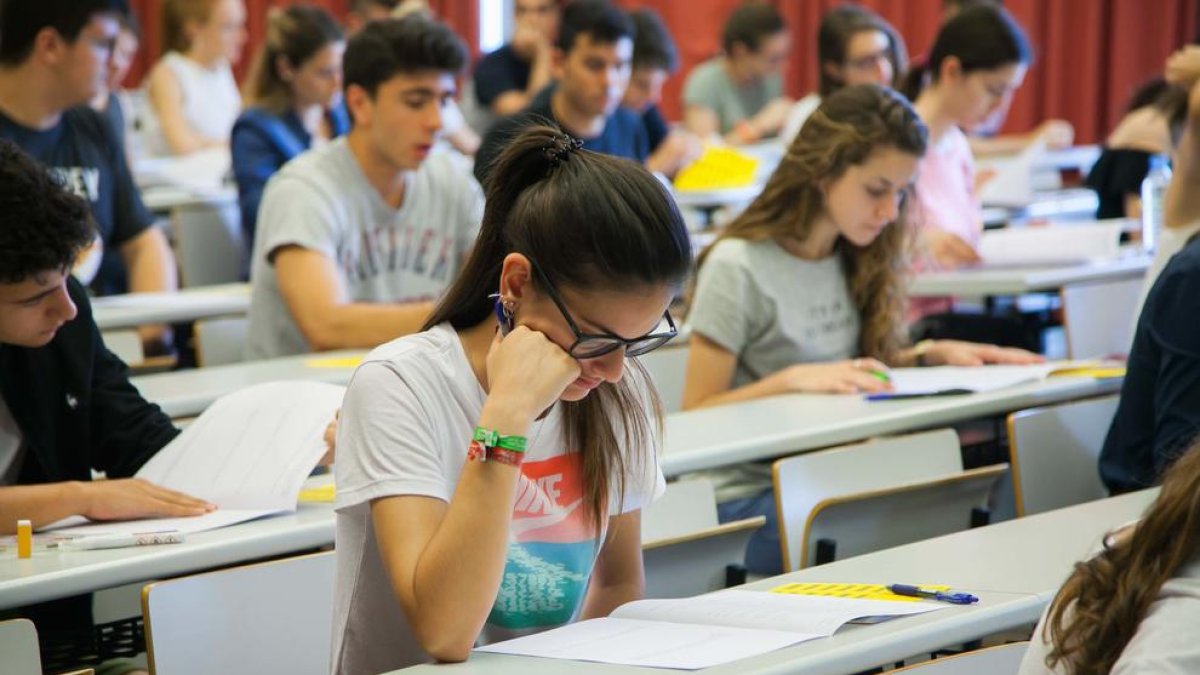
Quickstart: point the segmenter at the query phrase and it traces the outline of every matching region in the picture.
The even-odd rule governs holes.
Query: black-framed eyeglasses
[[[566,321],[574,336],[575,340],[567,351],[573,357],[577,359],[597,358],[623,348],[627,357],[644,355],[662,346],[678,335],[678,330],[668,310],[664,312],[664,319],[669,327],[665,332],[652,333],[633,339],[626,339],[614,334],[594,334],[584,333],[578,326],[554,286],[536,264],[533,265],[534,270],[549,296]]]

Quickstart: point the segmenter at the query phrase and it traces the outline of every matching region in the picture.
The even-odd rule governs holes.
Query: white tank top
[[[170,52],[163,57],[164,63],[175,75],[179,83],[183,98],[183,112],[185,118],[194,131],[208,138],[228,141],[234,124],[241,110],[242,100],[230,66],[224,62],[212,69],[206,68],[177,52]]]

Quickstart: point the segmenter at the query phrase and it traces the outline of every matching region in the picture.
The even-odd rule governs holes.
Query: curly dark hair
[[[0,215],[0,283],[14,284],[50,270],[65,270],[72,265],[78,252],[92,241],[95,233],[88,204],[67,190],[47,169],[27,155],[11,142],[0,140]]]

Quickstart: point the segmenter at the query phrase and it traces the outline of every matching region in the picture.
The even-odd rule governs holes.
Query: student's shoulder
[[[713,263],[726,267],[741,267],[753,272],[755,266],[766,260],[774,258],[779,246],[772,240],[762,240],[754,241],[739,237],[727,237],[721,239],[713,245],[706,258],[705,265]]]
[[[104,115],[88,106],[78,106],[63,112],[61,123],[67,134],[75,138],[94,143],[101,146],[106,147],[115,141],[114,132]]]
[[[358,169],[348,145],[343,137],[325,145],[303,152],[283,166],[270,183],[278,190],[282,185],[290,188],[289,192],[296,192],[302,195],[308,193],[324,198],[342,195],[362,186],[360,181],[353,180]]]
[[[371,382],[380,383],[403,381],[419,386],[421,382],[455,378],[465,358],[462,353],[462,347],[456,332],[446,323],[425,331],[400,337],[375,348],[365,357],[355,374],[356,381],[362,375]]]

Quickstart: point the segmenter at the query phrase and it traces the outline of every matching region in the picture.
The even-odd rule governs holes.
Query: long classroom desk
[[[198,416],[217,398],[250,386],[267,382],[294,380],[316,381],[344,385],[348,383],[358,363],[367,352],[363,350],[344,350],[291,356],[272,359],[138,376],[130,379],[145,399],[159,405],[172,418]]]
[[[22,560],[16,557],[15,546],[7,546],[0,554],[0,610],[147,580],[169,577],[268,557],[300,552],[333,545],[335,521],[331,504],[301,504],[295,513],[256,520],[228,527],[189,535],[183,544],[83,551],[62,551],[36,546],[32,558]]]
[[[813,640],[767,654],[695,672],[711,675],[781,675],[789,672],[806,675],[845,675],[1036,622],[1076,562],[1092,554],[1107,531],[1138,517],[1157,492],[1148,490],[979,528],[844,560],[753,583],[746,589],[765,591],[785,583],[804,582],[875,583],[944,583],[981,597],[978,605],[952,607],[922,615],[903,617],[872,625],[849,625],[830,638]],[[395,672],[458,675],[546,675],[568,671],[582,675],[661,674],[664,670],[522,657],[475,652],[466,663],[420,666]]]
[[[222,316],[246,316],[250,306],[250,285],[245,282],[183,289],[177,292],[165,293],[132,293],[95,298],[91,301],[95,321],[100,330],[132,328],[148,324],[186,322]]]
[[[776,457],[864,440],[874,436],[920,430],[981,418],[995,416],[1027,408],[1118,392],[1122,383],[1119,378],[1102,380],[1073,376],[1052,378],[983,393],[889,401],[868,401],[861,395],[794,394],[668,415],[665,422],[662,470],[667,476]]]
[[[913,296],[980,296],[1017,295],[1025,293],[1056,290],[1075,284],[1142,278],[1151,262],[1150,257],[1142,254],[1130,254],[1106,261],[1064,266],[993,268],[982,267],[940,272],[923,272],[915,276],[909,288],[909,294]]]

